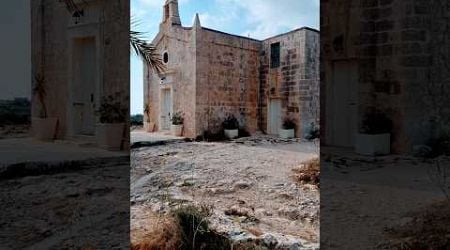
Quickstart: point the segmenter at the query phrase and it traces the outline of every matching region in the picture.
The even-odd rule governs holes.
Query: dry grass
[[[412,220],[408,223],[395,227],[387,228],[386,231],[387,235],[390,240],[386,243],[384,245],[390,249],[450,249],[450,200],[445,201],[433,204],[425,209],[421,211],[413,213],[411,215]]]
[[[190,249],[194,250],[201,249],[209,249],[226,250],[230,249],[230,244],[228,240],[225,236],[220,235],[209,229],[208,217],[210,214],[210,207],[204,206],[197,207],[191,205],[187,206],[181,206],[170,213],[171,214],[149,218],[150,220],[145,228],[147,230],[144,234],[142,229],[137,232],[132,232],[132,239],[131,250],[178,250]]]
[[[164,217],[166,218],[161,218],[161,220],[156,227],[149,232],[143,235],[136,240],[138,242],[131,242],[131,250],[165,250],[180,249],[183,244],[181,230],[175,218],[169,217]]]
[[[313,184],[319,186],[320,184],[320,162],[319,158],[314,158],[302,164],[300,167],[293,169],[294,173],[294,179],[297,183],[302,184]]]

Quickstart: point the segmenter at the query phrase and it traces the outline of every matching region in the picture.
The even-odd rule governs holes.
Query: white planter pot
[[[240,130],[236,129],[231,130],[225,129],[224,132],[226,138],[231,139],[238,138],[239,132],[239,131]]]
[[[179,137],[182,136],[183,129],[183,125],[173,125],[172,123],[171,127],[171,131],[172,135]]]
[[[280,129],[279,132],[279,136],[284,139],[288,139],[296,137],[295,136],[295,129]]]
[[[355,149],[356,153],[363,155],[373,156],[378,155],[385,155],[390,154],[390,133],[382,134],[367,134],[357,133],[355,139]]]
[[[36,139],[44,141],[52,141],[55,139],[56,135],[57,123],[58,119],[54,117],[49,117],[47,118],[33,118],[32,121],[32,128],[34,136]]]
[[[124,123],[115,123],[111,124],[107,123],[99,123],[96,127],[96,137],[98,146],[105,149],[110,150],[120,150],[121,148],[123,137],[124,127]]]

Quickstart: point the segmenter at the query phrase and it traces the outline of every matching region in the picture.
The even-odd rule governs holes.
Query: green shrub
[[[184,121],[184,120],[183,116],[181,112],[177,112],[175,113],[174,113],[171,119],[173,125],[183,125]]]
[[[239,123],[237,119],[233,115],[229,115],[223,122],[222,125],[224,129],[229,130],[234,130],[239,128]]]
[[[362,128],[362,133],[371,134],[377,134],[390,133],[392,128],[392,121],[388,118],[386,114],[374,108],[368,110],[364,116],[362,123],[363,127]]]
[[[122,105],[121,98],[120,99],[121,94],[122,93],[118,92],[113,95],[109,95],[102,98],[101,104],[99,109],[98,109],[96,113],[100,116],[100,122],[103,123],[121,123],[125,122],[127,115],[127,109],[126,107]]]
[[[307,129],[306,136],[305,134],[305,139],[310,140],[312,140],[320,137],[320,129],[316,126],[314,122],[311,122],[309,127]]]
[[[139,126],[143,125],[143,115],[139,114],[135,115],[132,115],[130,118],[130,122],[132,126]]]
[[[294,129],[296,128],[296,124],[292,118],[285,118],[282,125],[283,129],[287,130]]]

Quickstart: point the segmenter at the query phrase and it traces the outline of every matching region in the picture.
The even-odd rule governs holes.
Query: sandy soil
[[[381,158],[348,157],[350,158],[334,157],[323,152],[322,157],[327,159],[321,162],[321,248],[328,249],[385,249],[385,243],[390,241],[385,229],[403,225],[411,220],[409,213],[425,209],[435,202],[444,200],[444,195],[434,184],[430,177],[434,164],[417,159],[395,156],[389,156]],[[444,159],[447,165],[450,163],[449,159]]]
[[[319,191],[315,186],[294,184],[292,169],[298,167],[304,162],[318,155],[316,146],[312,143],[297,141],[286,141],[265,137],[242,139],[228,143],[184,142],[174,143],[166,145],[132,150],[131,191],[131,222],[132,236],[146,229],[146,225],[160,214],[167,212],[182,203],[191,203],[212,206],[214,213],[209,220],[216,231],[228,234],[234,241],[255,237],[250,231],[273,235],[282,244],[290,245],[299,242],[304,246],[316,247],[319,240]]]
[[[128,242],[129,230],[128,224],[129,214],[129,203],[124,201],[122,207],[117,206],[119,200],[129,200],[129,183],[128,179],[129,165],[113,166],[96,167],[78,171],[62,173],[51,175],[32,176],[0,181],[0,219],[0,249],[124,249],[129,248]]]

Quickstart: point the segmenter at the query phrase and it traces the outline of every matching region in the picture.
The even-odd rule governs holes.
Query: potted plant
[[[100,107],[97,111],[99,118],[100,123],[97,124],[96,129],[96,135],[97,143],[99,146],[108,150],[121,150],[122,142],[124,135],[125,122],[127,114],[127,108],[123,107],[121,103],[120,94],[116,92],[116,95],[110,95],[102,98]]]
[[[355,143],[355,150],[358,154],[374,156],[377,155],[385,155],[390,153],[390,134],[392,127],[392,123],[390,119],[382,112],[376,109],[370,109],[365,115],[362,122],[362,128],[359,133],[356,134]]]
[[[286,139],[294,138],[295,136],[295,131],[296,125],[293,119],[289,118],[285,118],[283,122],[282,127],[280,130],[279,135],[281,138]]]
[[[232,115],[229,115],[223,122],[224,134],[226,138],[231,139],[237,138],[239,134],[239,123],[237,119]]]
[[[307,129],[307,130],[306,134],[304,138],[307,140],[313,140],[319,138],[320,138],[320,130],[319,126],[315,125],[317,124],[313,122],[312,121]]]
[[[172,125],[171,126],[171,133],[175,136],[181,136],[183,131],[183,124],[184,120],[183,116],[181,112],[175,112],[171,118]]]
[[[40,75],[36,75],[34,81],[35,79],[35,83],[33,89],[33,94],[37,99],[39,103],[40,107],[39,116],[37,117],[33,117],[32,121],[32,125],[35,138],[46,141],[51,141],[55,139],[56,135],[57,126],[58,120],[56,117],[49,117],[47,108],[45,100],[47,95],[47,89],[46,91],[45,81],[44,77]]]
[[[144,130],[147,132],[153,132],[154,130],[154,122],[153,124],[150,120],[150,104],[145,104],[144,113],[146,118],[144,122]]]

